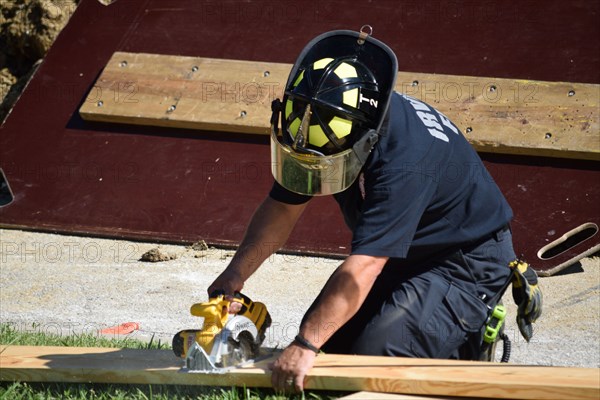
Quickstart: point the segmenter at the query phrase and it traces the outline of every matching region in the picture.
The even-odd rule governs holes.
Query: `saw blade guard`
[[[210,355],[211,360],[217,365],[221,367],[228,367],[253,358],[260,345],[258,331],[252,320],[244,316],[236,315],[229,319],[229,320],[223,329],[215,338]]]

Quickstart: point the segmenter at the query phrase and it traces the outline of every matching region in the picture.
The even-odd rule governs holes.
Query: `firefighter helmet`
[[[389,104],[397,73],[397,59],[389,47],[370,36],[370,32],[334,31],[323,34],[312,40],[303,50],[292,68],[286,84],[283,100],[273,102],[271,146],[272,153],[272,172],[276,180],[287,189],[301,194],[316,195],[332,194],[344,190],[354,182],[378,138]]]
[[[353,145],[357,138],[370,129],[376,128],[377,109],[379,105],[379,93],[377,81],[370,70],[354,57],[341,57],[336,59],[326,58],[318,60],[299,71],[291,86],[286,91],[284,99],[284,117],[282,121],[283,135],[290,135],[285,140],[289,143],[295,144],[296,148],[313,150],[324,155],[335,154],[347,149]],[[298,136],[299,131],[303,137]]]

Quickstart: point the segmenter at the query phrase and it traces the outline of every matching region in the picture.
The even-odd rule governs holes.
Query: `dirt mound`
[[[31,75],[32,70],[38,60],[42,59],[62,29],[66,24],[77,6],[78,0],[8,0],[1,2],[0,9],[0,96],[2,103],[0,107],[0,121],[4,119]]]

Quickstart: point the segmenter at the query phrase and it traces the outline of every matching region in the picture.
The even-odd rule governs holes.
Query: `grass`
[[[114,385],[92,384],[48,383],[0,382],[0,400],[38,400],[49,399],[72,400],[236,400],[281,400],[291,398],[295,399],[324,400],[338,398],[342,393],[326,392],[305,392],[291,397],[276,393],[269,389],[255,389],[235,387],[231,388],[205,387],[193,387],[169,385]],[[13,325],[2,323],[0,327],[0,343],[12,345],[30,345],[125,348],[148,349],[166,349],[170,347],[166,344],[152,340],[148,343],[126,337],[122,339],[113,339],[89,333],[66,336],[61,336],[40,332],[36,325],[32,325],[31,331],[24,332],[16,329]]]
[[[0,386],[0,399],[10,400],[15,399],[29,400],[50,399],[73,400],[150,400],[167,400],[178,399],[185,400],[192,399],[215,400],[227,400],[282,399],[286,397],[264,395],[259,392],[234,388],[229,389],[217,388],[192,389],[166,386],[131,386],[68,384],[40,384],[14,383],[6,386]]]
[[[20,331],[10,324],[4,323],[0,325],[0,343],[4,344],[13,345],[48,346],[89,347],[129,348],[144,349],[166,349],[170,347],[167,344],[154,341],[154,336],[148,343],[127,337],[121,338],[111,338],[90,333],[74,334],[67,336],[62,336],[42,332],[38,325],[33,324],[30,331]]]

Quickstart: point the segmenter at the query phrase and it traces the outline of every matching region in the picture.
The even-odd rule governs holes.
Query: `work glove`
[[[513,298],[518,308],[516,321],[520,331],[525,339],[528,343],[533,335],[533,330],[532,323],[536,321],[542,314],[542,310],[543,298],[541,290],[538,284],[538,278],[536,273],[526,262],[519,260],[515,260],[509,264],[513,270],[512,289]]]

